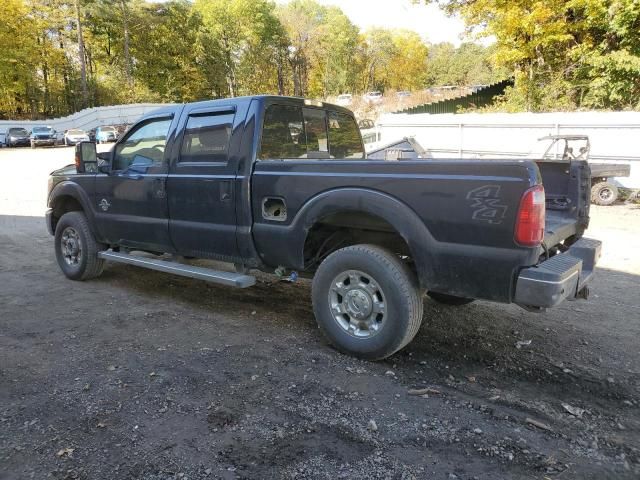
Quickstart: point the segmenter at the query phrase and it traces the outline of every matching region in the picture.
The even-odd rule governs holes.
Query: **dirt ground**
[[[623,205],[593,209],[590,236],[604,240],[604,252],[589,301],[568,302],[544,314],[529,313],[516,306],[478,302],[462,307],[443,307],[425,298],[424,324],[412,344],[385,362],[368,363],[335,352],[314,325],[308,282],[284,283],[264,275],[253,289],[237,290],[113,263],[98,280],[81,283],[66,280],[55,263],[52,238],[46,233],[42,217],[48,171],[70,161],[71,149],[28,151],[0,150],[0,367],[0,479],[238,479],[243,478],[384,479],[640,479],[640,206]]]

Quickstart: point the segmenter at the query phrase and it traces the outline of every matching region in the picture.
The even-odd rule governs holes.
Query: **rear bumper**
[[[601,250],[601,242],[593,239],[583,238],[574,244],[565,252],[557,255],[533,267],[523,269],[518,276],[514,302],[526,308],[548,308],[556,306],[566,299],[585,298],[589,290],[585,289],[593,276],[596,264],[599,259]]]

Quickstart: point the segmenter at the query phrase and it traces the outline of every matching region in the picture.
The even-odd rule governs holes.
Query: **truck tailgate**
[[[546,196],[546,217],[544,243],[548,249],[568,239],[576,240],[582,236],[589,223],[590,191],[590,169],[588,163],[582,160],[575,161],[536,161],[541,174]]]

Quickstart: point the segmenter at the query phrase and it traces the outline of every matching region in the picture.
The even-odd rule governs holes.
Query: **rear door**
[[[229,153],[236,109],[234,105],[218,105],[210,107],[201,107],[185,111],[180,122],[182,132],[175,147],[178,153],[171,166],[167,182],[170,221],[169,225],[170,237],[178,253],[200,257],[233,260],[239,258],[236,237],[236,195],[235,182],[238,157]]]
[[[169,132],[172,122],[172,115],[163,115],[142,120],[120,141],[114,146],[110,174],[96,174],[95,205],[99,228],[104,238],[116,244],[165,252],[173,250],[169,237],[168,226],[168,211],[165,184],[169,165],[165,159],[165,149]]]

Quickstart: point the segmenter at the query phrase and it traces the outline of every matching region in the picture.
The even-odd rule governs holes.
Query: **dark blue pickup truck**
[[[93,143],[78,144],[75,164],[52,173],[49,184],[47,227],[54,237],[57,261],[67,278],[83,281],[100,275],[105,261],[120,262],[237,287],[249,287],[255,283],[251,270],[312,277],[313,308],[319,326],[336,348],[364,358],[382,359],[405,347],[416,334],[422,322],[424,293],[445,304],[460,305],[479,299],[516,304],[538,312],[568,299],[585,298],[600,251],[600,242],[582,237],[589,221],[590,173],[585,161],[380,160],[367,158],[353,113],[341,107],[299,98],[256,96],[171,106],[140,119],[107,153],[97,153]],[[186,259],[193,258],[225,261],[230,268],[212,268]]]

